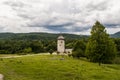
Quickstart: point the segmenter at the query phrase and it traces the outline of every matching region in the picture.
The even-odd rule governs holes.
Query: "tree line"
[[[5,40],[4,39],[0,40],[0,54],[21,54],[21,55],[25,54],[29,54],[33,53],[34,54],[41,53],[56,52],[58,51],[56,51],[57,49],[57,39],[55,40],[48,40],[50,39],[46,40],[12,40],[14,39],[7,40],[9,39]],[[73,44],[78,40],[75,39],[70,39],[66,40],[66,47],[69,48],[73,48]]]
[[[56,41],[51,41],[53,40],[49,41],[45,41],[33,40],[29,41],[31,40],[0,40],[0,54],[22,54],[35,53],[39,53],[48,52],[50,48],[51,49],[55,51],[56,49]]]

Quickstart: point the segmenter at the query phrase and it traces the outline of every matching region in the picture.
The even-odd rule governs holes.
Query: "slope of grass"
[[[71,58],[66,56],[65,55],[63,60],[62,56],[53,55],[38,55],[36,56],[27,56],[16,58],[0,59],[0,73],[4,74],[5,76],[5,80],[120,80],[120,65],[110,64],[105,64],[101,66],[95,63],[91,63],[84,60],[80,60]]]

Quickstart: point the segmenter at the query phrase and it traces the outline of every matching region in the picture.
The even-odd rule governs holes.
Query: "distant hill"
[[[63,35],[66,39],[77,39],[84,38],[88,38],[88,36],[86,35],[82,35],[68,34],[64,34],[66,33],[61,34],[49,33],[0,33],[0,39],[8,39],[6,40],[10,39],[11,41],[11,39],[16,40],[56,40],[59,35]]]
[[[116,38],[120,38],[120,31],[116,33],[111,35],[111,37]]]
[[[10,40],[8,39],[13,40],[56,40],[59,35],[63,35],[65,38],[66,39],[76,39],[87,38],[90,36],[86,35],[80,35],[70,34],[64,33],[60,34],[50,33],[38,33],[35,32],[31,33],[0,33],[0,39],[3,39]],[[114,34],[109,35],[113,38],[120,38],[120,31]]]

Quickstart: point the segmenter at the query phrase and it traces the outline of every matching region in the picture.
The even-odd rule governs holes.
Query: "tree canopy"
[[[95,26],[94,24],[91,31],[91,35],[87,44],[86,53],[87,58],[91,59],[90,60],[90,61],[95,62],[99,62],[99,64],[104,63],[111,63],[115,57],[116,55],[116,46],[112,40],[106,32],[105,27],[98,21],[96,21]]]
[[[72,56],[75,57],[80,58],[81,57],[85,57],[85,53],[86,45],[84,41],[83,40],[80,40],[76,41],[76,42],[74,46]]]

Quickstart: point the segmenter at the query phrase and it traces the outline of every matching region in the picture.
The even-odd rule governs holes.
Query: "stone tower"
[[[62,35],[58,37],[57,42],[57,52],[60,53],[64,53],[65,51],[65,41],[63,36]]]

